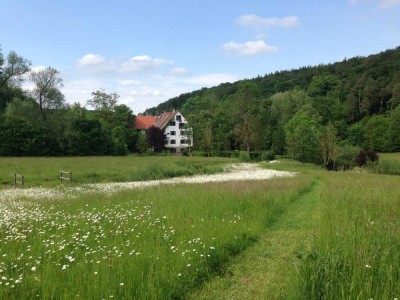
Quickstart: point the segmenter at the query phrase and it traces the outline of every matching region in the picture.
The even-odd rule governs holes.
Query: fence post
[[[18,184],[24,185],[24,176],[21,174],[14,173],[13,178],[13,182],[14,188],[16,188]],[[21,179],[19,180],[18,181],[18,176]]]
[[[67,180],[71,182],[72,182],[72,172],[70,171],[60,171],[60,182],[63,182],[63,180]],[[68,177],[65,176],[69,175],[68,176]]]

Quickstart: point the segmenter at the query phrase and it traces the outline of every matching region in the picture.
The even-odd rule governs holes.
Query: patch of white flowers
[[[262,168],[256,164],[244,163],[230,165],[226,168],[224,173],[209,175],[197,175],[185,177],[178,177],[169,179],[131,182],[106,183],[90,184],[85,184],[73,187],[67,187],[63,186],[51,189],[49,188],[10,189],[0,191],[0,206],[1,203],[23,198],[26,199],[42,200],[49,199],[59,199],[74,198],[82,194],[97,193],[99,192],[108,194],[124,190],[138,189],[161,185],[189,183],[199,183],[222,182],[233,181],[256,180],[264,180],[279,177],[288,177],[293,176],[297,173],[266,169]]]

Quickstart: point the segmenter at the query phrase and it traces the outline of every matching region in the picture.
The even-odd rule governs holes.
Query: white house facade
[[[193,135],[192,128],[188,128],[187,122],[185,118],[177,111],[175,115],[169,122],[165,128],[166,142],[166,148],[173,149],[178,153],[183,148],[187,148],[193,146]]]
[[[180,153],[182,148],[187,148],[193,146],[193,133],[192,128],[188,128],[188,122],[180,112],[174,110],[171,112],[165,112],[159,115],[155,116],[137,116],[136,119],[135,128],[139,130],[145,130],[153,126],[164,130],[166,141],[165,147],[171,150],[171,152]]]

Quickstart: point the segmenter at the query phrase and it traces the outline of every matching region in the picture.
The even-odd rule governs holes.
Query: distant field
[[[73,183],[124,182],[166,178],[199,174],[208,174],[221,172],[224,164],[235,162],[236,160],[228,158],[199,158],[177,157],[173,156],[161,157],[157,156],[151,157],[125,156],[121,157],[34,157],[22,158],[18,157],[12,158],[4,157],[0,157],[0,188],[10,187],[15,173],[24,175],[26,182],[26,186],[53,186],[59,183],[59,171],[72,171]]]
[[[393,175],[400,175],[400,153],[380,153],[379,156],[380,158],[378,162],[369,166],[370,170],[375,173]]]
[[[382,161],[383,160],[388,160],[400,162],[400,153],[380,153],[379,155]]]

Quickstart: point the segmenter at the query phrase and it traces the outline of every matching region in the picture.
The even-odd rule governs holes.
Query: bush
[[[361,150],[357,156],[356,159],[357,165],[361,167],[366,165],[368,161],[369,162],[375,162],[379,160],[379,156],[372,150]]]
[[[239,160],[242,162],[250,162],[251,158],[250,160],[250,156],[248,152],[244,151],[240,151],[239,156]]]
[[[336,169],[341,170],[345,170],[354,168],[356,165],[356,158],[359,152],[360,152],[360,148],[353,146],[346,145],[337,148],[337,152],[335,164],[336,164]]]
[[[270,161],[275,160],[275,153],[271,150],[270,150],[263,152],[261,155],[261,160],[266,161]]]

